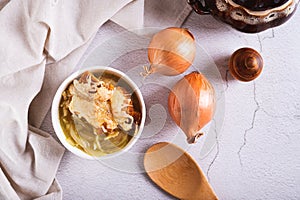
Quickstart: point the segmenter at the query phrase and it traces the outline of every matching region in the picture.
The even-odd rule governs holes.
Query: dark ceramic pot
[[[256,33],[282,24],[288,20],[293,14],[296,10],[299,0],[188,0],[188,2],[198,14],[211,14],[216,18],[224,22],[229,24],[236,29],[248,33]]]

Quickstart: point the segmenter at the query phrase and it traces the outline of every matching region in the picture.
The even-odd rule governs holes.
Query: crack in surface
[[[207,173],[206,173],[208,181],[210,182],[210,180],[209,173],[211,169],[219,154],[219,141],[217,132],[216,127],[217,125],[215,119],[213,119],[215,125],[214,127],[214,131],[216,135],[216,145],[217,151],[213,159],[210,163],[207,170]]]
[[[252,130],[254,127],[255,120],[257,112],[260,110],[260,106],[257,100],[256,95],[256,85],[254,81],[253,83],[254,99],[256,106],[255,111],[254,109],[251,125],[249,128],[244,131],[244,135],[243,144],[241,145],[237,154],[238,154],[239,159],[241,167],[243,167],[242,159],[241,158],[241,154],[244,147],[246,146],[247,142],[247,136],[248,132]]]
[[[262,41],[259,34],[255,34],[257,35],[257,37],[259,44],[260,48],[260,52],[261,54],[263,50]]]
[[[273,28],[272,29],[271,28],[272,32],[271,36],[266,36],[261,39],[260,35],[258,34],[260,33],[255,34],[257,35],[257,39],[259,43],[260,54],[261,53],[263,52],[263,46],[262,42],[267,39],[271,39],[275,38],[275,32]]]
[[[260,106],[261,111],[267,115],[269,117],[270,117],[274,119],[279,119],[292,120],[291,118],[293,117],[290,115],[275,115],[271,114],[263,108]],[[281,131],[276,133],[284,136],[288,139],[290,140],[290,133],[284,131],[284,132]]]
[[[275,32],[273,28],[271,29],[272,31],[272,35],[270,36],[263,37],[262,41],[264,41],[266,39],[271,39],[275,38]]]
[[[228,68],[226,71],[225,78],[226,86],[225,90],[226,92],[229,86],[228,78],[229,72]]]
[[[277,115],[271,114],[263,108],[261,107],[259,108],[268,116],[272,118],[278,119],[285,118],[291,118],[291,116],[289,115]]]

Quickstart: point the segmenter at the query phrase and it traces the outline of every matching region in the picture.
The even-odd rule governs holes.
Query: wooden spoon
[[[146,152],[144,159],[144,166],[146,171],[148,175],[152,180],[154,182],[164,190],[170,194],[180,199],[189,200],[216,200],[218,199],[213,190],[209,184],[204,174],[195,161],[190,155],[180,148],[172,144],[166,142],[162,142],[154,145],[149,148]]]

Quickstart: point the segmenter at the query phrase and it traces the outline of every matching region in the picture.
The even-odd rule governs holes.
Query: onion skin
[[[182,79],[176,83],[169,95],[168,102],[168,106],[169,112],[172,118],[175,122],[183,131],[186,134],[188,143],[195,143],[200,136],[203,135],[199,131],[208,123],[212,120],[215,110],[215,92],[213,87],[210,83],[205,76],[198,72],[194,71],[186,76]]]
[[[154,35],[148,47],[148,57],[150,64],[150,73],[154,73],[157,72],[164,75],[172,76],[180,74],[187,70],[188,67],[193,63],[195,56],[196,50],[196,46],[195,41],[193,36],[187,29],[175,27],[170,27],[159,32]]]

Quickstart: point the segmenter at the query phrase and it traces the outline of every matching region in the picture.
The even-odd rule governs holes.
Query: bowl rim
[[[282,12],[287,9],[289,8],[289,6],[297,4],[297,2],[300,0],[286,0],[288,1],[276,7],[264,10],[258,11],[249,9],[249,8],[243,6],[233,1],[235,0],[228,0],[228,2],[232,7],[233,5],[234,9],[239,9],[243,10],[247,12],[247,14],[255,16],[266,16],[270,14],[271,13]]]
[[[65,148],[74,154],[82,158],[93,160],[100,160],[115,157],[120,155],[126,152],[136,143],[140,136],[143,130],[145,122],[146,116],[146,108],[144,100],[142,94],[140,90],[133,80],[127,75],[123,72],[117,69],[111,67],[103,66],[93,66],[91,67],[86,67],[81,69],[74,72],[70,75],[61,83],[56,92],[53,99],[51,109],[51,118],[54,131],[59,140]],[[61,127],[59,119],[59,105],[61,98],[62,93],[72,81],[80,76],[80,75],[86,71],[99,72],[107,71],[111,73],[116,74],[124,80],[133,90],[136,94],[141,106],[141,112],[142,114],[141,121],[138,132],[134,135],[126,146],[120,150],[113,153],[100,156],[92,156],[88,154],[76,147],[67,142],[66,137]]]

